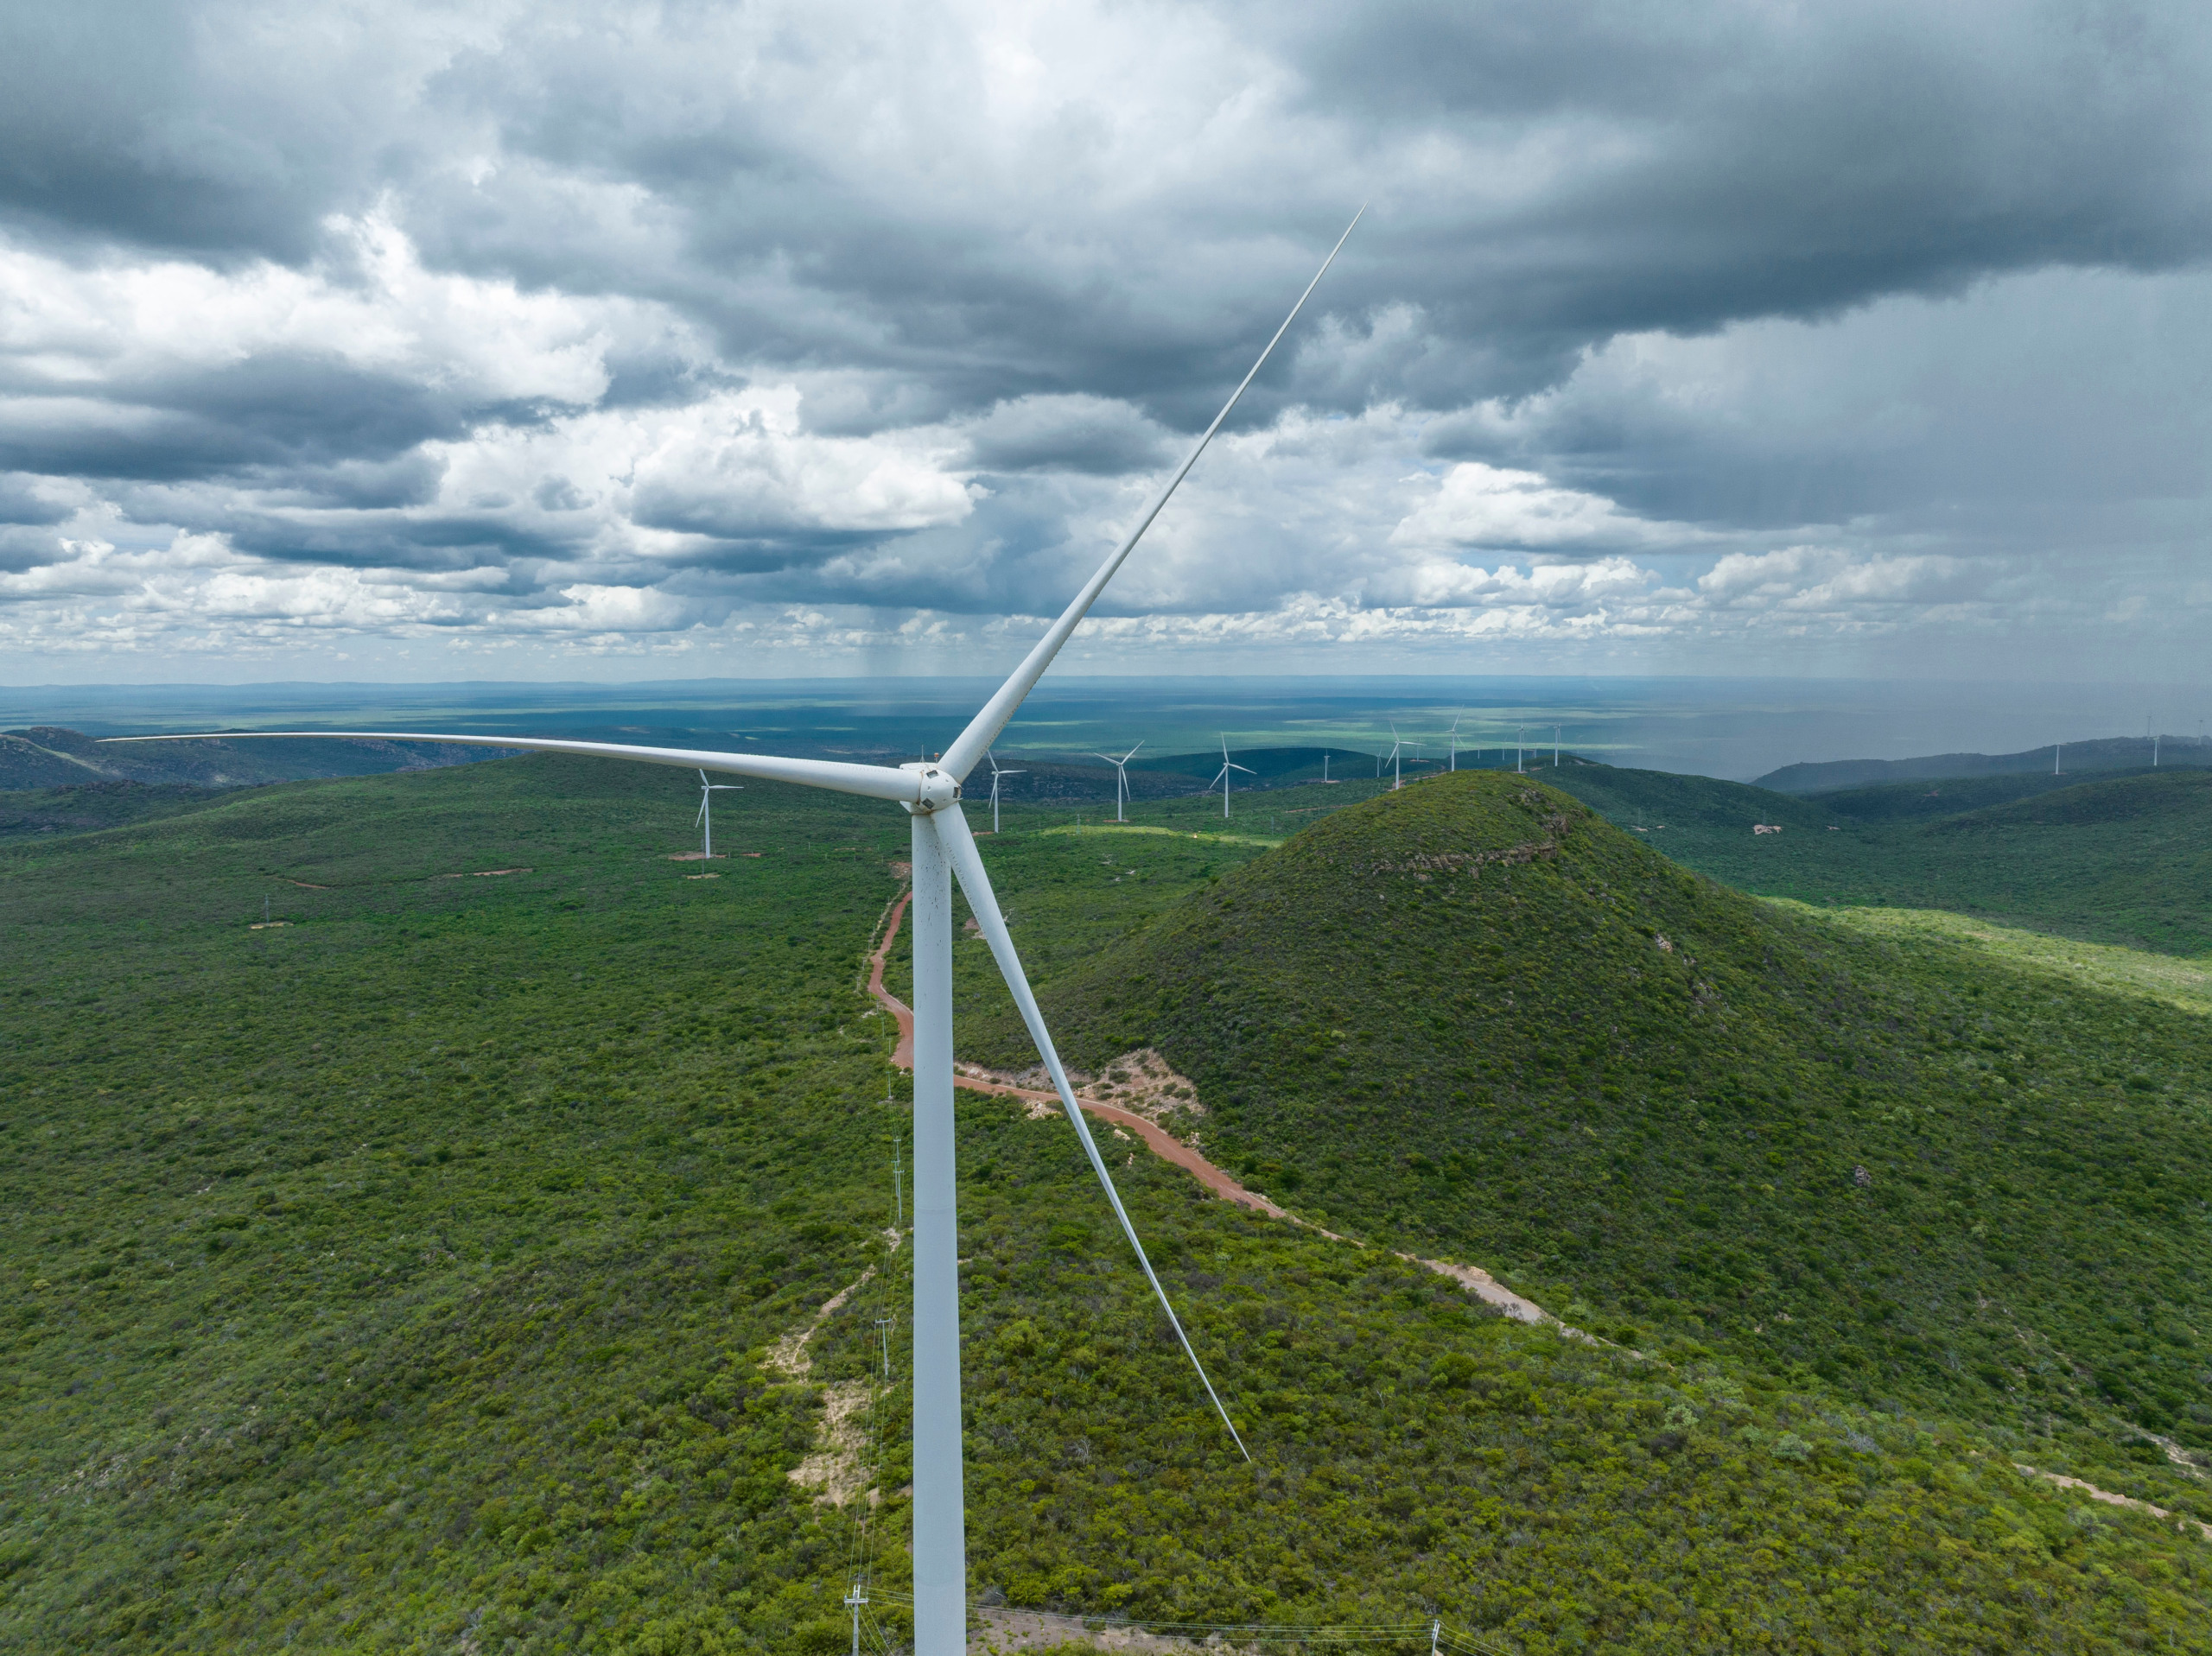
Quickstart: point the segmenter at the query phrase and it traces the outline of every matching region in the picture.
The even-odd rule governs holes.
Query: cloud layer
[[[1354,204],[1374,205],[1310,313],[1119,584],[1084,649],[1118,663],[1776,668],[1993,670],[2036,648],[2050,672],[2193,671],[2204,617],[2212,163],[2207,21],[2177,8],[1386,5],[249,6],[19,8],[0,31],[0,632],[16,677],[270,673],[342,658],[398,672],[561,675],[582,659],[685,658],[702,671],[982,664],[1059,606],[1241,372]]]

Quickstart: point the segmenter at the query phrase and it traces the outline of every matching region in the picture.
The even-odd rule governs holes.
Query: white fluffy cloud
[[[1236,377],[1354,201],[1375,206],[1310,312],[1112,592],[1090,638],[1123,660],[1611,664],[1721,669],[1929,660],[1928,638],[2014,663],[2063,635],[2082,672],[2192,661],[2205,609],[2212,186],[2202,96],[2212,28],[2180,12],[2100,34],[1994,9],[1845,4],[1806,16],[1706,0],[1632,16],[1508,6],[1132,5],[669,8],[168,5],[155,0],[92,29],[28,9],[0,26],[0,637],[10,661],[159,675],[163,661],[228,659],[310,671],[335,650],[407,665],[486,657],[555,674],[574,656],[979,666],[1013,650],[1094,565]]]

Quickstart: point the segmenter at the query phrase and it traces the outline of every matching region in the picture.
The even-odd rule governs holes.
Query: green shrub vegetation
[[[1246,1215],[1109,1133],[1118,1177],[1256,1457],[1237,1461],[1125,1259],[1065,1125],[964,1094],[961,1114],[972,1580],[1020,1605],[1188,1621],[1450,1621],[1509,1652],[2212,1648],[2204,1542],[2017,1469],[2027,1462],[2187,1510],[2198,1486],[2117,1421],[2193,1431],[2196,1154],[2185,1141],[2203,1074],[2191,979],[2126,969],[2118,952],[2009,953],[2001,939],[1776,911],[1713,887],[1523,782],[1437,783],[1351,808],[1269,855],[1263,838],[1011,832],[984,851],[1072,1048],[1156,1037],[1201,1083],[1205,1142],[1373,1238],[1497,1263],[1630,1352],[1500,1319],[1419,1265]],[[905,1397],[878,1399],[877,1507],[820,1505],[787,1475],[822,1447],[823,1388],[872,1372],[883,1301],[857,1295],[821,1325],[800,1380],[768,1354],[872,1265],[899,1309],[905,1251],[888,1249],[889,1027],[860,993],[861,957],[906,849],[898,813],[753,784],[717,815],[727,860],[683,863],[694,802],[680,772],[540,758],[253,791],[188,814],[0,848],[0,1130],[7,1222],[0,1229],[0,1644],[32,1650],[838,1651],[856,1515],[871,1510],[888,1634],[900,1637]],[[1337,1047],[1271,1022],[1314,963],[1375,1034],[1337,1082]],[[2042,1282],[2062,1176],[2101,1203],[2076,1289]],[[960,944],[964,1053],[1027,1060],[993,1018],[980,944]],[[1554,834],[1558,856],[1405,874],[1370,865],[1526,842]],[[1799,1315],[1780,1344],[1753,1330],[1769,1301]],[[1659,1000],[1610,980],[1617,949]],[[1599,1036],[1602,1007],[1654,1026]],[[1503,1232],[1476,1213],[1514,1191]]]

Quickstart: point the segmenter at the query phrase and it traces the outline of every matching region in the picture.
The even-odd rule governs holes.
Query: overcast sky
[[[1362,200],[1373,205],[1311,307],[1084,631],[1079,670],[1673,671],[2202,680],[2211,612],[2212,10],[2177,5],[1550,3],[950,5],[110,3],[10,7],[0,26],[0,676],[7,681],[632,676],[980,669],[1010,657],[1065,600],[1228,392]]]

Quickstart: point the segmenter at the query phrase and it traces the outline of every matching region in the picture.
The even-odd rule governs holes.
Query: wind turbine
[[[1226,820],[1230,815],[1230,771],[1243,771],[1248,774],[1257,774],[1248,767],[1235,765],[1230,761],[1224,734],[1222,739],[1223,747],[1223,767],[1209,784],[1209,792],[1214,785],[1220,785],[1224,796],[1224,815]]]
[[[1526,726],[1517,726],[1516,731],[1516,773],[1525,773],[1524,753],[1524,740]]]
[[[1114,766],[1117,775],[1117,795],[1116,822],[1121,822],[1125,821],[1122,812],[1122,804],[1127,796],[1126,765],[1142,745],[1141,740],[1118,760],[1109,754],[1100,753],[1095,754]]]
[[[1399,756],[1402,744],[1395,728],[1395,723],[1389,725],[1394,739],[1392,746],[1386,758],[1381,763],[1387,763],[1393,771],[1393,792],[1402,788],[1402,777],[1399,762]],[[1378,764],[1378,781],[1380,765]]]
[[[709,783],[703,769],[698,771],[702,790],[702,804],[694,825],[702,827],[704,833],[702,855],[705,860],[712,860],[710,803],[712,791],[725,790],[741,790],[741,784],[716,784]]]
[[[939,758],[893,766],[753,753],[715,752],[550,739],[383,732],[376,739],[430,741],[629,759],[807,785],[899,804],[910,816],[913,914],[915,1219],[913,1227],[912,1556],[916,1656],[965,1656],[967,1610],[961,1405],[952,1008],[952,881],[957,878],[1109,1203],[1177,1336],[1240,1452],[1249,1457],[1149,1263],[1073,1094],[1029,986],[960,805],[963,784],[1171,498],[1310,297],[1359,219],[1357,214],[1240,384],[1177,469],[1147,502],[1131,530],[1084,584],[1057,620]],[[367,732],[253,732],[256,736],[361,739]]]
[[[1448,770],[1456,774],[1456,735],[1458,725],[1464,714],[1464,710],[1456,715],[1449,732],[1450,747]]]
[[[992,832],[995,837],[999,831],[1000,780],[1004,777],[1027,774],[1019,771],[1005,770],[996,765],[995,760],[987,750],[985,758],[992,773],[992,784],[989,798],[993,825]]]
[[[1560,726],[1555,724],[1554,730],[1554,768],[1559,768],[1560,761]]]

